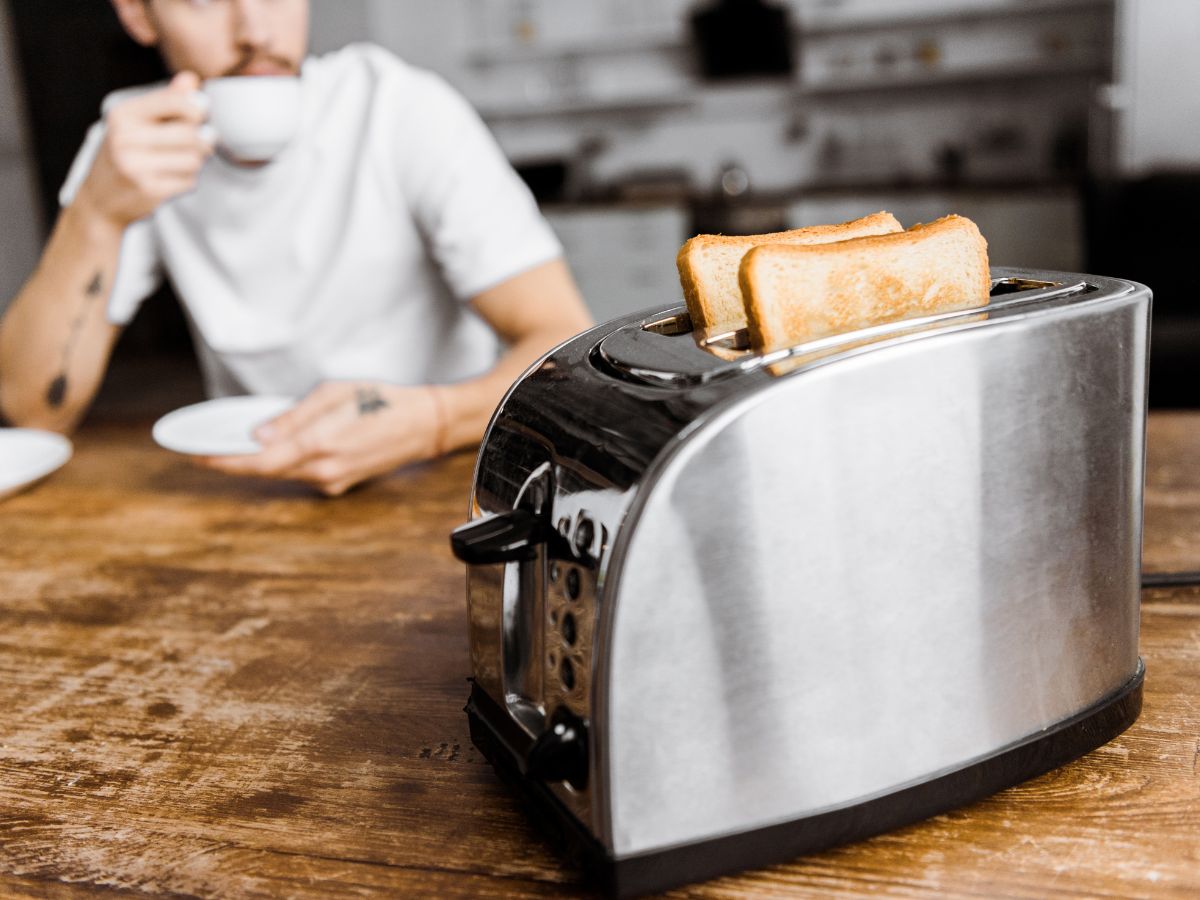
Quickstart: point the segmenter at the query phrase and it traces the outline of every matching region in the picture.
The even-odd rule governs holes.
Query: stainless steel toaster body
[[[1137,649],[1149,290],[1131,282],[1061,273],[993,270],[993,300],[985,309],[887,325],[759,357],[747,352],[738,333],[699,345],[679,307],[618,320],[581,335],[551,353],[514,386],[493,419],[478,459],[470,522],[455,534],[456,551],[467,561],[474,690],[469,708],[475,740],[619,895],[652,889],[861,837],[968,801],[1058,765],[1108,740],[1137,718],[1142,672]]]

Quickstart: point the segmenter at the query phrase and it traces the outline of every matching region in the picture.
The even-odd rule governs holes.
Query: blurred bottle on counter
[[[716,199],[728,202],[734,202],[748,193],[750,188],[750,181],[748,173],[739,164],[732,162],[725,162],[719,170],[715,186]]]
[[[755,198],[752,193],[752,182],[746,169],[737,161],[727,160],[719,167],[711,189],[705,197],[696,198],[692,206],[692,233],[703,233],[731,235],[767,233],[786,230],[786,209],[784,205],[769,199]]]

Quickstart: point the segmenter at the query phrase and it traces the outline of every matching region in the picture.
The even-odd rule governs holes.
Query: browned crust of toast
[[[718,330],[728,330],[745,326],[745,321],[727,322],[715,322],[708,313],[713,305],[713,285],[707,284],[697,275],[695,257],[713,246],[744,247],[746,252],[759,245],[773,243],[793,244],[826,243],[861,237],[865,234],[877,234],[902,231],[902,226],[891,213],[881,211],[852,221],[838,224],[811,226],[780,232],[743,236],[731,236],[704,234],[695,236],[684,243],[677,255],[677,265],[685,300],[696,335],[703,335]]]
[[[987,305],[990,287],[986,242],[973,222],[963,217],[951,215],[900,233],[865,237],[824,245],[764,245],[751,249],[742,260],[739,271],[751,347],[760,354],[822,337],[907,318]]]

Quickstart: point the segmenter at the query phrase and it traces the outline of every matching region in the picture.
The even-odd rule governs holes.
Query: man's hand
[[[265,425],[256,435],[264,449],[251,456],[194,458],[202,465],[226,473],[304,480],[328,495],[340,495],[356,483],[409,463],[426,460],[477,443],[509,386],[542,354],[590,324],[590,318],[564,262],[558,258],[517,275],[472,299],[473,309],[508,343],[508,350],[491,370],[474,379],[449,385],[405,387],[369,382],[331,382],[320,386],[288,413]]]
[[[190,72],[181,72],[166,87],[129,100],[113,108],[106,117],[106,135],[88,176],[79,191],[77,202],[120,228],[149,215],[165,201],[194,188],[199,171],[214,151],[214,141],[209,129],[203,126],[208,115],[198,76]]]
[[[294,408],[259,428],[255,435],[264,448],[257,454],[232,457],[195,457],[197,464],[229,474],[300,480],[309,483],[328,496],[340,495],[361,481],[388,472],[400,465],[431,459],[444,451],[445,409],[439,386],[406,387],[370,382],[328,382],[318,387]]]

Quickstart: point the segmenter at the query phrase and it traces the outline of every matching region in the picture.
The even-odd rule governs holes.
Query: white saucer
[[[72,457],[73,445],[66,437],[56,433],[34,429],[16,428],[0,428],[0,499],[16,493],[58,469]]]
[[[253,395],[221,398],[181,408],[165,415],[154,424],[152,434],[154,439],[160,446],[181,454],[207,456],[247,455],[259,452],[263,448],[251,435],[255,428],[281,414],[295,404],[295,398],[278,396]]]

